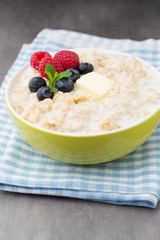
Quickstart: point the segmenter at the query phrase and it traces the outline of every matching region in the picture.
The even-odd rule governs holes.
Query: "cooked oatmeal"
[[[121,54],[116,54],[112,52],[100,53],[95,50],[90,50],[90,52],[79,52],[80,62],[90,62],[94,67],[94,71],[99,73],[112,80],[113,82],[112,89],[105,94],[103,98],[99,99],[95,95],[88,92],[79,87],[75,84],[74,90],[68,93],[64,93],[59,91],[55,94],[52,100],[48,98],[42,101],[38,101],[36,94],[29,91],[28,84],[31,78],[36,76],[40,76],[39,72],[30,67],[24,72],[18,84],[13,91],[12,100],[12,104],[17,113],[23,118],[31,123],[46,129],[63,133],[81,134],[102,133],[128,126],[143,118],[156,109],[158,104],[160,104],[160,93],[159,74],[147,64],[143,63],[135,57]]]

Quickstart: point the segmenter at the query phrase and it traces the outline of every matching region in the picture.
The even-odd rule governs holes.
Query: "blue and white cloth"
[[[25,142],[15,128],[13,124],[6,106],[4,95],[6,85],[11,76],[21,67],[30,60],[30,56],[36,51],[45,50],[51,53],[58,50],[63,49],[79,47],[91,47],[104,48],[123,51],[137,56],[142,58],[150,63],[160,70],[160,40],[156,40],[150,39],[143,41],[108,39],[90,35],[64,30],[56,30],[44,29],[38,35],[31,44],[24,44],[18,56],[6,76],[0,89],[0,183],[0,189],[7,191],[26,193],[71,197],[116,204],[140,206],[155,208],[160,197],[160,123],[152,135],[149,140],[132,153],[118,160],[106,164],[93,166],[80,166],[62,163],[43,155]]]

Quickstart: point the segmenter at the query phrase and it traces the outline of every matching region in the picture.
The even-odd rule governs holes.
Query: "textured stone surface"
[[[149,240],[151,239],[158,240],[160,235],[160,230],[159,226],[160,220],[160,208],[159,206],[155,209],[140,208],[136,207],[118,206],[101,203],[97,203],[88,201],[83,201],[75,199],[27,195],[2,192],[0,194],[0,239],[11,240],[17,239],[30,240],[63,240],[61,239],[69,240],[73,239],[80,240],[98,240],[96,239],[104,240],[108,239],[117,240]]]
[[[152,239],[156,240],[160,240],[160,205],[155,209],[142,208],[122,206],[118,206],[74,199],[52,197],[46,196],[37,196],[18,194],[14,193],[0,192],[0,240],[12,240],[16,239],[29,240],[69,240],[73,239],[80,240],[98,240],[96,239],[104,240],[108,239],[117,240],[148,240]],[[2,81],[4,76],[16,57],[23,43],[27,43],[31,42],[38,32],[44,28],[67,29],[110,38],[129,38],[139,40],[150,38],[160,38],[160,16],[159,12],[160,6],[160,1],[138,0],[133,1],[103,0],[96,1],[94,0],[69,1],[39,0],[17,0],[13,1],[5,0],[0,0],[0,7],[0,81]]]

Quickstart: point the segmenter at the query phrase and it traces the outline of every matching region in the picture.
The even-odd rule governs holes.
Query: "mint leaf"
[[[49,86],[53,86],[55,74],[56,72],[54,67],[52,67],[54,66],[50,64],[46,64],[45,71],[44,73],[46,73],[48,77],[49,81]]]
[[[64,77],[70,77],[72,74],[72,72],[68,71],[63,71],[65,72],[61,72],[55,79],[55,82],[59,80]]]
[[[55,73],[54,80],[54,84],[56,81],[57,76],[58,78],[58,73],[56,71]]]
[[[58,89],[54,87],[55,82],[59,80],[64,77],[70,77],[72,74],[72,72],[68,71],[60,72],[62,73],[58,74],[53,66],[54,65],[48,64],[46,64],[45,71],[44,73],[46,73],[48,77],[49,81],[49,85],[48,86],[50,89],[50,91],[55,93],[59,90]]]
[[[56,92],[59,90],[57,88],[49,86],[51,92],[57,93]]]

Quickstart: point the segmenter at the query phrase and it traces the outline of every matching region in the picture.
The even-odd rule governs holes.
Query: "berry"
[[[70,68],[65,71],[70,71],[72,74],[70,77],[71,80],[75,83],[77,79],[81,78],[80,77],[80,74],[78,70],[71,68]]]
[[[48,52],[44,52],[40,51],[39,52],[35,52],[31,57],[30,62],[30,64],[34,69],[39,70],[39,64],[42,59],[47,57],[48,58],[52,58],[50,54]]]
[[[50,88],[46,86],[47,87],[42,87],[38,89],[37,93],[37,97],[39,101],[41,101],[47,98],[51,98],[52,99],[54,95],[54,93],[50,91]]]
[[[38,77],[34,77],[30,80],[29,84],[29,88],[31,92],[37,92],[38,89],[42,87],[46,86],[46,81],[42,78]]]
[[[55,70],[59,73],[64,71],[63,67],[57,60],[48,58],[43,58],[40,62],[39,66],[39,70],[40,72],[42,77],[44,77],[48,78],[48,76],[44,73],[45,71],[46,64],[50,64],[54,66]]]
[[[54,57],[53,59],[55,59],[62,64],[62,65],[65,71],[66,70],[69,68],[72,68],[77,69],[77,67],[79,64],[79,58],[78,54],[72,51],[67,50],[63,50],[58,52],[57,52]]]
[[[94,69],[93,65],[89,63],[85,62],[86,63],[82,62],[78,65],[78,67],[77,68],[80,73],[81,74],[85,74],[93,71]]]
[[[64,77],[59,80],[57,82],[56,80],[55,87],[56,88],[60,91],[64,92],[68,92],[72,91],[74,87],[74,83],[73,82],[70,78]]]

